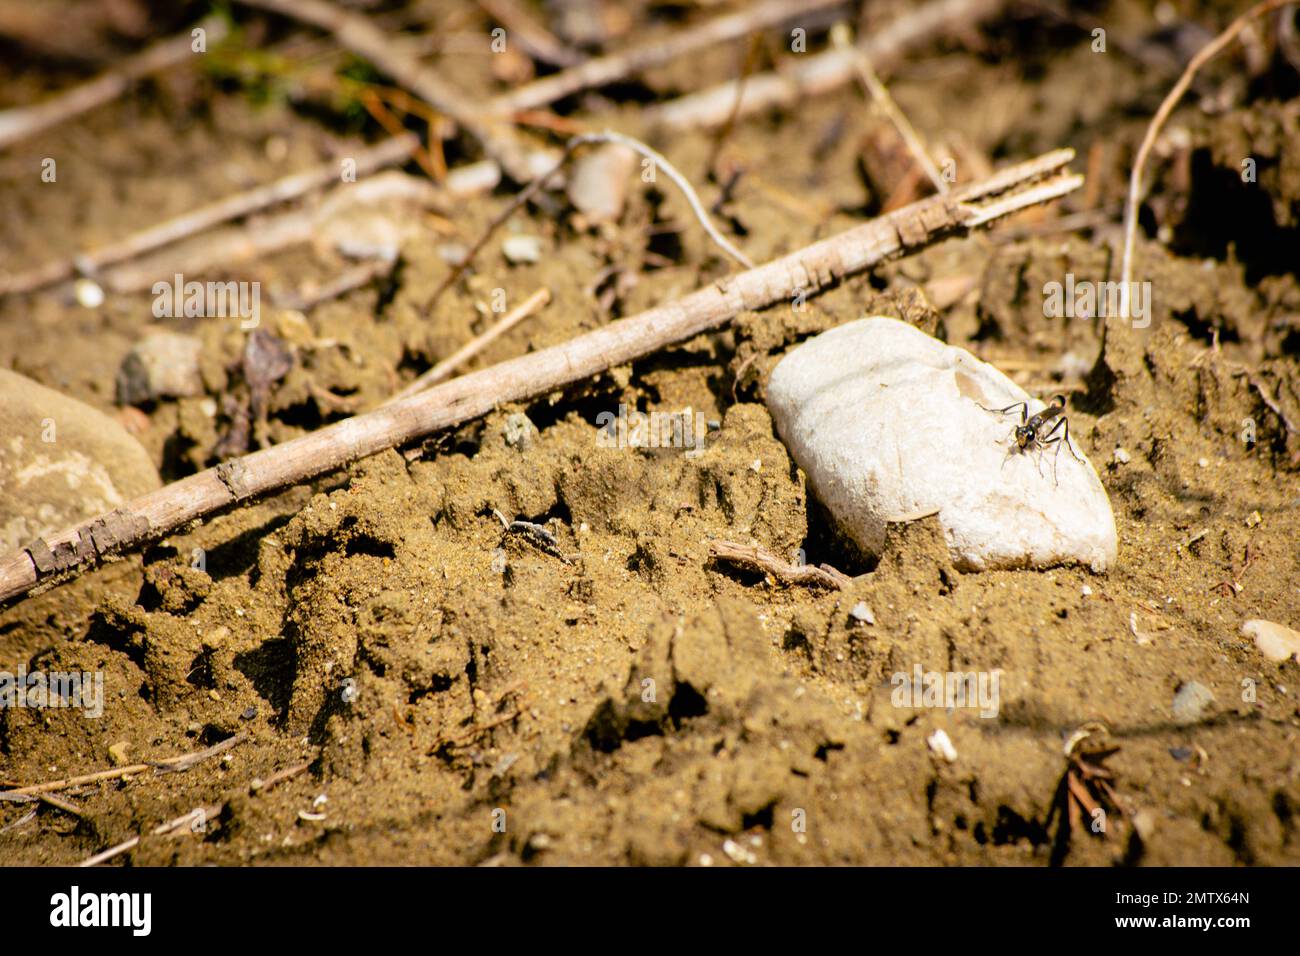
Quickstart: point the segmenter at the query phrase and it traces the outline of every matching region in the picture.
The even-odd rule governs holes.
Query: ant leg
[[[1005,414],[1016,408],[1021,408],[1021,424],[1024,424],[1028,416],[1028,405],[1024,402],[1020,402],[1000,409],[989,408],[978,403],[976,403],[981,409],[991,413],[1000,414]]]
[[[1083,459],[1078,456],[1073,450],[1069,434],[1068,419],[1063,416],[1057,420],[1057,424],[1044,436],[1042,444],[1058,444],[1064,436],[1066,446],[1076,461],[1083,462]],[[1054,438],[1051,437],[1064,428],[1063,436],[1058,436]],[[1059,447],[1057,452],[1059,455]]]

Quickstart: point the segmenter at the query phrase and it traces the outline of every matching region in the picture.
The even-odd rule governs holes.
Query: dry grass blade
[[[1138,207],[1141,201],[1143,171],[1150,152],[1162,127],[1202,67],[1232,42],[1250,22],[1266,14],[1292,4],[1287,0],[1264,0],[1236,18],[1227,28],[1193,57],[1174,86],[1162,102],[1153,118],[1139,147],[1131,172],[1125,208],[1124,241],[1121,275],[1121,315],[1129,316],[1130,285],[1133,272],[1133,255],[1136,236]]]

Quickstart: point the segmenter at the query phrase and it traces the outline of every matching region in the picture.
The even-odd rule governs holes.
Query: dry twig
[[[695,28],[680,31],[660,42],[642,44],[625,51],[591,60],[500,95],[489,101],[489,108],[497,113],[507,115],[546,106],[579,91],[603,86],[694,52],[713,48],[751,33],[820,11],[845,6],[845,0],[806,0],[796,5],[786,0],[767,0],[748,9],[711,20]]]
[[[557,67],[574,67],[582,62],[583,57],[560,41],[515,0],[475,0],[479,7],[493,20],[505,27],[530,57]]]
[[[365,16],[341,9],[323,0],[237,0],[242,4],[286,16],[333,34],[342,46],[371,63],[403,87],[454,121],[478,141],[486,153],[508,174],[518,182],[528,182],[536,168],[534,154],[519,141],[510,127],[498,121],[458,90],[446,84],[435,72],[423,65],[411,51],[368,20]]]
[[[853,579],[827,564],[813,565],[796,565],[761,547],[722,540],[714,540],[709,543],[709,556],[713,559],[746,566],[770,575],[783,584],[814,585],[834,590],[843,590]]]
[[[533,293],[530,297],[460,349],[421,375],[388,401],[396,401],[414,394],[448,378],[458,369],[493,342],[523,320],[537,313],[550,302],[551,294],[549,288],[543,287]]]
[[[728,82],[651,107],[645,113],[649,126],[674,131],[713,127],[725,123],[734,114],[743,117],[780,107],[788,107],[846,85],[857,76],[857,53],[834,49],[817,54],[797,56],[786,70],[747,77],[738,98],[738,81]],[[1003,6],[1005,0],[932,0],[859,42],[859,49],[881,70],[898,62],[907,51],[944,30],[959,30],[991,15]]]
[[[92,275],[109,266],[121,263],[229,221],[243,217],[272,205],[293,199],[340,180],[339,160],[333,160],[264,185],[227,197],[133,234],[100,249],[65,260],[53,262],[26,273],[0,278],[0,294],[29,292],[78,274]],[[420,143],[415,134],[405,134],[358,151],[355,157],[357,177],[362,177],[408,158]]]
[[[682,298],[608,324],[569,341],[462,376],[402,400],[187,477],[124,504],[121,508],[38,540],[0,562],[0,603],[26,594],[38,584],[74,575],[110,556],[128,551],[232,506],[314,477],[385,449],[403,446],[437,431],[484,415],[502,403],[521,401],[547,394],[723,325],[739,313],[810,295],[892,257],[921,249],[945,237],[962,234],[1001,217],[1068,194],[1082,185],[1082,177],[1062,171],[1074,152],[1060,150],[1017,165],[944,196],[934,196],[801,249],[759,267],[722,278]]]
[[[846,24],[840,24],[831,32],[836,48],[847,51],[853,55],[859,79],[879,108],[885,113],[938,193],[945,194],[949,191],[948,184],[936,167],[918,133],[894,100],[872,66],[870,59],[862,49],[853,45],[851,35]]]
[[[0,801],[26,802],[29,798],[78,786],[131,776],[153,770],[157,773],[179,772],[186,770],[200,762],[225,752],[249,739],[247,734],[240,733],[203,750],[157,761],[139,763],[0,792]]]

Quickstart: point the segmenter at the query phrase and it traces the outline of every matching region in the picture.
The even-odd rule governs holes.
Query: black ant
[[[999,409],[990,409],[980,404],[979,408],[992,413],[1005,414],[1016,408],[1020,408],[1021,422],[1014,430],[1014,447],[1022,453],[1032,447],[1041,451],[1049,445],[1057,445],[1053,463],[1054,482],[1057,483],[1056,466],[1062,437],[1073,458],[1080,462],[1084,462],[1074,450],[1070,441],[1068,419],[1064,414],[1066,399],[1064,395],[1058,395],[1043,409],[1032,416],[1028,416],[1028,403],[1021,402]],[[1038,460],[1041,476],[1041,453]]]

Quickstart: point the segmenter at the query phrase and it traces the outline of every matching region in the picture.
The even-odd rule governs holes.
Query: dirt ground
[[[0,709],[0,784],[15,787],[111,767],[113,758],[148,761],[201,750],[239,733],[248,739],[182,773],[138,775],[63,793],[80,811],[0,801],[0,859],[9,864],[69,864],[144,833],[115,864],[1267,865],[1300,863],[1300,664],[1268,662],[1239,628],[1254,617],[1300,628],[1300,439],[1282,419],[1300,423],[1300,75],[1263,30],[1207,68],[1172,119],[1151,161],[1138,261],[1154,292],[1151,327],[1044,316],[1041,288],[1064,277],[1117,278],[1122,200],[1136,144],[1183,61],[1236,12],[1231,4],[1178,2],[1163,25],[1141,4],[1086,4],[1064,21],[1020,4],[976,29],[934,39],[887,74],[890,90],[915,127],[965,175],[1068,145],[1089,184],[1063,204],[850,279],[798,311],[775,307],[588,383],[236,510],[0,612],[0,669],[103,670],[107,700],[100,720],[69,710]],[[762,396],[768,372],[792,344],[869,313],[904,317],[1000,366],[1035,394],[1069,393],[1071,431],[1104,480],[1119,531],[1119,566],[1103,576],[1078,567],[962,574],[952,567],[932,519],[896,527],[878,564],[848,552],[776,435]],[[419,216],[394,276],[303,312],[264,307],[263,323],[294,355],[243,449],[283,441],[373,405],[487,327],[494,288],[515,302],[546,285],[554,302],[474,359],[474,368],[562,341],[704,285],[729,271],[670,185],[636,185],[620,223],[596,228],[576,220],[560,194],[519,213],[430,312],[425,307],[449,270],[445,246],[472,244],[513,188]],[[374,120],[231,54],[201,70],[171,70],[94,112],[0,153],[0,262],[11,273],[102,243],[382,136]],[[0,300],[0,363],[129,422],[167,481],[216,464],[250,392],[239,365],[248,332],[216,319],[152,319],[149,294],[115,295],[87,309],[58,287]],[[762,262],[861,222],[890,202],[870,147],[891,129],[854,86],[790,109],[653,142],[694,182],[734,242]],[[779,29],[555,105],[556,116],[640,135],[643,107],[793,55]],[[4,39],[0,108],[86,78],[146,40],[90,17],[75,49]],[[201,339],[205,395],[121,408],[113,384],[125,353],[156,321]],[[717,423],[704,452],[600,447],[596,417],[623,404],[646,412],[697,409]],[[891,674],[923,670],[1002,671],[1000,714],[891,705]],[[1065,742],[1095,720],[1115,796],[1102,836],[1067,824]],[[842,592],[792,586],[709,560],[713,538],[756,544],[858,575]],[[717,4],[604,4],[611,49],[663,35],[720,12]],[[238,8],[241,41],[362,75],[320,35]],[[303,247],[239,267],[231,276],[291,289],[339,271],[338,257]],[[383,21],[485,33],[493,26],[475,3],[369,4]],[[483,54],[444,54],[450,80],[474,97],[509,89]],[[160,5],[148,37],[167,36],[203,13],[201,4]],[[496,513],[549,526],[560,554],[504,531]],[[1174,695],[1192,681],[1214,694],[1192,723],[1174,719]],[[512,231],[541,238],[541,261],[510,265],[501,251]],[[37,185],[31,172],[45,155],[61,156],[58,187]],[[160,836],[151,830],[201,806],[205,823]],[[910,4],[870,4],[868,23],[886,22]],[[926,743],[941,728],[958,754],[947,762]],[[473,143],[456,138],[448,162],[475,159]],[[252,784],[305,763],[309,768],[270,788]],[[1108,28],[1108,52],[1091,51],[1093,23]],[[1258,182],[1240,181],[1244,158],[1258,160]],[[538,434],[515,441],[521,412]],[[874,624],[849,614],[865,601]]]

